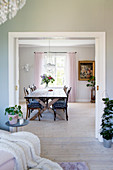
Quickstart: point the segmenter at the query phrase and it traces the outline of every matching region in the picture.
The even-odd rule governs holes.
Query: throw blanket
[[[59,164],[56,163],[50,160],[43,158],[40,157],[40,142],[39,138],[35,135],[29,132],[19,132],[10,134],[3,133],[0,133],[0,150],[2,150],[12,153],[16,160],[15,169],[16,170],[25,170],[29,169],[34,170],[62,170],[62,169]]]

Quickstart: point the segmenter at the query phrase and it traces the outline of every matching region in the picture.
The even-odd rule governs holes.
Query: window
[[[54,83],[49,84],[49,86],[54,87],[63,87],[64,85],[65,69],[65,60],[66,56],[65,54],[55,53],[48,53],[50,54],[45,54],[44,59],[44,69],[43,73],[44,73],[48,75],[50,75],[54,77],[55,81]]]

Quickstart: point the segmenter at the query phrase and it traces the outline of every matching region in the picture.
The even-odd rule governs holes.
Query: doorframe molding
[[[16,47],[15,43],[17,39],[22,38],[52,38],[56,39],[59,38],[64,39],[68,38],[75,39],[95,39],[95,55],[96,67],[94,68],[99,68],[100,72],[102,72],[102,76],[98,76],[99,73],[96,70],[96,86],[101,84],[102,82],[102,87],[100,87],[100,91],[98,92],[96,89],[96,96],[99,96],[101,93],[101,97],[96,99],[95,124],[95,137],[98,138],[99,141],[102,141],[102,137],[100,135],[99,131],[101,122],[101,118],[104,106],[102,102],[99,100],[101,100],[103,96],[102,95],[103,92],[106,91],[106,44],[105,42],[106,36],[105,32],[9,32],[8,35],[8,60],[9,86],[9,105],[14,105],[15,103],[15,85],[16,87],[15,80],[15,73],[16,69],[15,67],[16,59],[15,54],[16,56]]]

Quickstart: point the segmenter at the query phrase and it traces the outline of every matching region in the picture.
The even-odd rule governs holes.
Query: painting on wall
[[[82,81],[86,81],[90,79],[89,78],[92,76],[94,76],[95,72],[95,61],[79,61],[78,64],[78,79]]]

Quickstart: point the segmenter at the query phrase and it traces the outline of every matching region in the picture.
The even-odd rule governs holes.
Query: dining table
[[[27,103],[29,103],[29,99],[36,100],[43,106],[43,109],[41,109],[40,114],[41,115],[44,111],[48,109],[48,110],[53,112],[52,107],[51,107],[54,103],[60,99],[64,100],[68,97],[67,96],[64,90],[63,89],[63,88],[47,88],[43,89],[36,89],[35,91],[31,92],[27,95],[23,98],[25,98]],[[30,120],[34,120],[39,116],[37,112]]]

